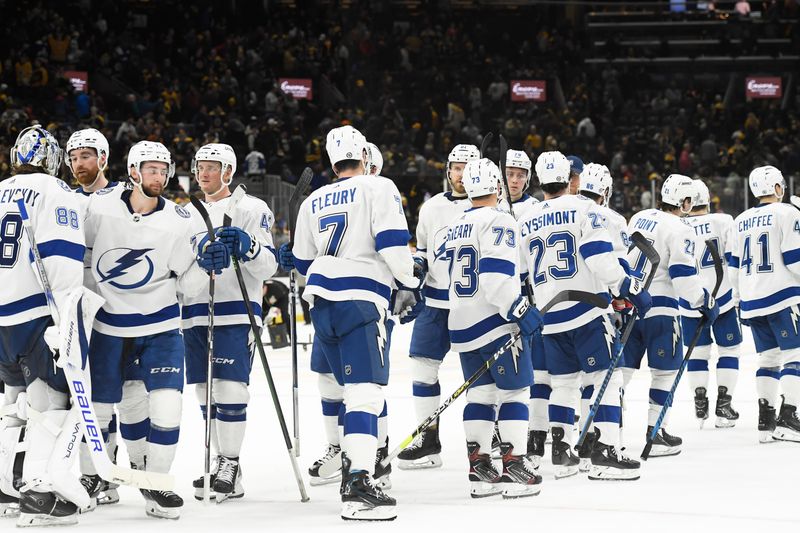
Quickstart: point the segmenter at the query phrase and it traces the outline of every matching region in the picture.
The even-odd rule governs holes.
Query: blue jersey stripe
[[[544,325],[552,325],[559,324],[570,321],[577,318],[597,307],[584,302],[580,302],[563,310],[555,311],[550,311],[545,314],[544,319]],[[598,293],[598,295],[604,297],[610,303],[611,299],[610,295],[607,293]]]
[[[357,290],[369,291],[375,293],[389,301],[391,294],[391,289],[390,287],[372,279],[354,276],[335,278],[328,278],[318,273],[314,273],[308,277],[307,286],[318,286],[326,290],[338,292],[338,291]]]
[[[305,276],[313,261],[314,260],[305,260],[294,257],[294,263],[295,267],[301,275]]]
[[[509,324],[509,322],[499,314],[495,314],[478,322],[470,327],[460,330],[450,330],[450,338],[452,343],[462,344],[470,342],[475,340],[497,328]]]
[[[740,268],[740,261],[738,257],[731,255],[728,259],[728,266],[735,268]]]
[[[796,296],[800,296],[800,287],[797,286],[784,289],[765,297],[753,300],[742,300],[740,303],[740,309],[743,311],[751,311],[769,307],[780,303],[785,300]]]
[[[480,259],[478,267],[479,273],[485,274],[486,273],[497,273],[509,276],[514,276],[515,268],[515,264],[511,261],[490,257]]]
[[[143,326],[162,322],[179,317],[180,311],[177,303],[150,314],[141,314],[137,313],[123,314],[110,313],[101,308],[96,315],[97,320],[107,325],[115,327],[132,327]]]
[[[243,301],[233,301],[231,302],[215,302],[214,309],[215,315],[219,316],[240,315],[247,315],[247,310]],[[199,304],[195,304],[183,306],[181,310],[181,315],[182,319],[188,319],[203,316],[207,316],[209,307],[205,302]],[[261,316],[261,305],[251,301],[251,305],[254,315]]]
[[[39,293],[5,304],[0,305],[0,316],[11,316],[36,308],[46,306],[47,302],[44,293]]]
[[[44,259],[48,257],[58,256],[83,262],[86,246],[65,240],[57,239],[44,242],[37,245],[41,258]],[[29,260],[34,261],[33,254],[29,252]]]
[[[433,287],[425,286],[423,290],[423,293],[426,298],[431,298],[436,300],[447,301],[449,300],[449,291],[446,289],[438,289]]]
[[[401,246],[407,246],[411,236],[407,229],[395,229],[393,230],[385,230],[378,233],[375,238],[375,246],[376,252],[386,248]]]
[[[731,289],[723,295],[717,298],[716,302],[719,307],[721,307],[725,305],[731,301],[733,294]],[[679,302],[680,307],[686,309],[696,309],[690,306],[689,302],[680,297]]]
[[[678,309],[678,301],[677,299],[665,296],[652,296],[652,307],[666,307],[676,309]]]
[[[669,276],[673,279],[695,275],[697,274],[697,270],[694,266],[682,265],[671,265],[668,270]]]
[[[594,241],[583,244],[578,248],[581,255],[585,260],[595,255],[612,252],[613,248],[610,242],[606,241]]]
[[[800,261],[800,249],[796,249],[785,252],[782,253],[783,259],[785,265],[790,265],[796,263]]]

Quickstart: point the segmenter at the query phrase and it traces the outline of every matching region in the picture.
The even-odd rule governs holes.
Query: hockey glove
[[[59,353],[61,338],[59,327],[52,325],[45,329],[44,334],[44,339],[46,343],[53,355],[53,358],[56,362],[57,366],[62,366],[58,364],[60,352]]]
[[[228,268],[230,264],[230,255],[227,247],[221,241],[205,242],[201,241],[198,248],[201,250],[196,258],[198,265],[209,273],[221,274],[223,269]]]
[[[285,243],[280,246],[278,254],[279,263],[281,267],[284,271],[289,272],[295,268],[294,261],[294,256],[292,250],[289,243]]]
[[[710,326],[716,320],[719,315],[719,308],[713,296],[704,288],[704,304],[698,309],[707,321],[706,326]]]
[[[417,256],[413,256],[414,263],[414,270],[413,274],[420,281],[419,285],[422,286],[426,277],[428,269],[427,260],[423,257]]]
[[[219,228],[215,236],[228,248],[229,254],[242,262],[246,262],[255,258],[261,252],[261,246],[254,236],[235,226]]]
[[[628,299],[635,306],[638,317],[643,319],[652,306],[652,298],[648,291],[644,290],[639,281],[629,277],[625,277],[621,283],[618,292],[618,297]]]
[[[612,302],[612,306],[615,312],[614,317],[615,325],[618,330],[622,331],[630,320],[633,318],[633,307],[631,303],[624,299],[614,299]]]
[[[518,324],[522,337],[528,337],[533,335],[543,326],[543,318],[537,309],[531,306],[526,296],[520,295],[515,301],[507,315],[507,319]]]
[[[425,306],[424,298],[420,289],[410,289],[400,286],[400,288],[392,292],[390,305],[391,305],[392,314],[398,316],[401,325],[412,321],[421,313]]]

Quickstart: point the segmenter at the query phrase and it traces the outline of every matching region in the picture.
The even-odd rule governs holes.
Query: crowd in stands
[[[412,221],[422,200],[441,189],[447,153],[456,142],[480,144],[484,132],[504,133],[511,147],[526,150],[534,159],[542,150],[556,150],[608,165],[616,181],[615,207],[626,215],[648,206],[650,183],[674,172],[715,179],[711,189],[717,197],[740,194],[743,179],[756,164],[773,163],[787,176],[800,175],[800,120],[796,85],[786,108],[780,100],[747,101],[724,94],[724,89],[699,88],[690,81],[654,84],[640,68],[583,66],[587,40],[580,25],[561,17],[557,8],[528,9],[523,16],[507,11],[459,12],[430,8],[407,20],[377,1],[341,11],[334,2],[310,9],[265,8],[259,3],[112,2],[36,0],[17,2],[0,0],[0,17],[6,22],[0,45],[0,176],[8,175],[8,149],[20,129],[37,120],[65,142],[70,132],[82,126],[97,127],[111,142],[111,178],[124,178],[127,149],[137,140],[162,140],[175,157],[179,174],[188,175],[192,154],[205,142],[225,142],[234,146],[240,159],[240,175],[276,174],[291,182],[306,165],[315,169],[317,185],[331,178],[324,150],[325,133],[336,125],[353,124],[381,148],[385,162],[383,174],[398,180]],[[509,81],[515,79],[546,79],[549,100],[539,103],[511,103]],[[313,79],[314,100],[295,100],[278,87],[278,77]],[[77,92],[63,74],[68,70],[88,71],[88,92]],[[798,17],[794,0],[779,3],[782,17]],[[796,47],[798,23],[786,28]]]

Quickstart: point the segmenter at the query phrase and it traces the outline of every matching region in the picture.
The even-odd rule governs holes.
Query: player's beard
[[[158,182],[154,183],[145,185],[143,183],[142,188],[145,194],[150,197],[156,197],[161,195],[164,189],[164,185]]]
[[[94,183],[98,177],[99,171],[92,173],[91,171],[83,170],[78,170],[75,175],[76,181],[82,186],[88,186]]]

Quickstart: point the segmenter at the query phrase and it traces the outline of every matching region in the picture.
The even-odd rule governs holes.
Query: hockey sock
[[[600,443],[619,447],[622,410],[620,405],[621,399],[620,391],[622,383],[622,372],[616,369],[613,373],[594,418],[593,424],[600,432]],[[598,371],[590,374],[595,386],[588,386],[584,390],[591,388],[594,392],[586,404],[593,404],[596,399],[595,391],[599,392],[600,386],[605,378],[606,371]],[[586,419],[582,417],[582,423]]]
[[[412,389],[414,400],[415,412],[417,416],[417,422],[421,423],[437,409],[440,403],[441,395],[440,385],[438,379],[438,374],[441,361],[423,357],[411,357],[412,367],[411,366],[412,382]]]
[[[671,387],[677,374],[677,370],[665,370],[651,369],[651,387],[649,391],[649,397],[648,426],[654,426],[666,401]],[[669,406],[661,424],[663,428],[667,427],[669,412]]]
[[[800,400],[800,354],[794,353],[789,361],[785,364],[781,373],[781,379],[780,381],[786,404],[797,407]]]
[[[549,383],[549,374],[548,377],[548,383],[537,383],[536,375],[547,371],[539,370],[534,370],[534,383],[530,388],[529,417],[529,429],[532,431],[549,431],[549,419],[548,410],[550,397],[552,389]]]
[[[759,399],[766,399],[769,405],[773,407],[779,407],[777,405],[781,374],[781,367],[779,362],[781,358],[778,348],[759,354],[759,362],[761,366],[756,373],[756,383],[757,395]]]
[[[696,388],[703,387],[708,391],[709,383],[709,361],[711,350],[711,345],[696,346],[691,355],[686,368],[690,386],[693,394]]]
[[[727,394],[732,396],[735,390],[738,379],[739,369],[738,347],[728,348],[719,347],[720,353],[716,368],[717,386],[723,386],[727,388]]]
[[[494,432],[494,424],[497,417],[495,406],[498,392],[494,384],[474,386],[467,390],[466,397],[466,403],[463,413],[463,420],[467,442],[476,442],[480,445],[480,453],[490,453],[492,437]]]
[[[212,397],[211,414],[211,445],[212,453],[218,453],[219,447],[216,424],[217,420],[217,406],[213,404],[215,403]],[[206,405],[205,406],[206,383],[200,383],[195,386],[195,391],[204,422],[207,418]]]
[[[180,422],[182,410],[182,400],[180,391],[173,389],[158,389],[149,393],[149,403],[150,425],[147,438],[146,467],[148,471],[165,473],[169,471],[177,449],[177,444],[180,432]]]
[[[514,390],[499,390],[498,394],[500,405],[498,413],[498,424],[501,441],[509,443],[513,446],[514,455],[525,455],[527,447],[529,409],[526,400],[529,393],[529,388]]]
[[[346,410],[344,417],[344,436],[342,442],[342,448],[351,462],[350,472],[363,471],[373,473],[376,453],[377,449],[378,417],[384,406],[383,391],[381,385],[370,383],[358,383],[356,384],[346,384],[344,388],[344,399]]]
[[[580,410],[581,423],[587,419],[592,402],[591,400],[594,396],[595,388],[593,384],[589,384],[582,387],[581,391]]]
[[[118,424],[117,417],[116,413],[114,413],[109,424],[107,444],[107,452],[112,462],[116,463],[117,449],[118,448],[117,439]]]
[[[246,383],[229,380],[215,379],[213,386],[214,401],[217,411],[216,432],[219,454],[226,457],[239,457],[246,429],[247,407],[249,400],[249,392]]]
[[[378,418],[377,423],[377,446],[382,447],[387,444],[388,434],[388,405],[384,400],[383,408]]]
[[[578,388],[578,373],[563,375],[551,375],[552,391],[550,398],[549,413],[549,420],[552,427],[563,427],[568,439],[572,432],[575,416],[575,394]]]
[[[343,387],[337,383],[333,374],[325,373],[318,374],[318,386],[320,393],[323,418],[323,424],[327,440],[331,444],[339,446],[340,442],[339,414],[341,409],[343,412]]]

